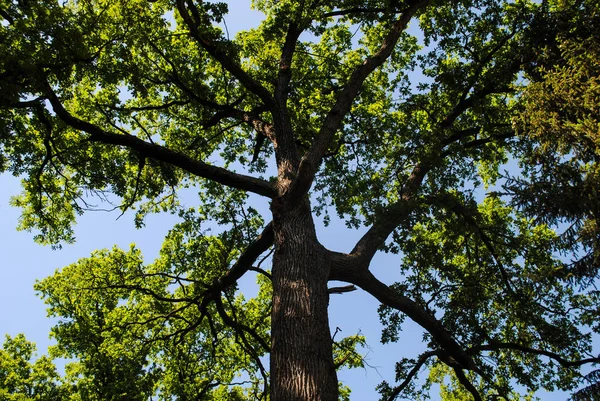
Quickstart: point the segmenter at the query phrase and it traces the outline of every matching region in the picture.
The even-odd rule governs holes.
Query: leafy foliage
[[[3,346],[0,350],[0,399],[8,401],[37,401],[53,399],[59,400],[68,393],[68,388],[61,383],[60,377],[54,365],[49,357],[43,356],[32,362],[36,349],[34,344],[26,340],[23,335],[19,334],[13,338],[6,336]]]
[[[592,334],[600,332],[597,281],[600,268],[599,190],[600,32],[597,0],[518,1],[256,0],[252,5],[265,16],[257,27],[231,36],[224,25],[229,7],[221,2],[182,0],[74,0],[62,2],[9,1],[0,12],[0,169],[23,178],[23,193],[11,202],[24,210],[19,228],[34,231],[36,241],[54,246],[73,242],[76,216],[90,209],[135,210],[134,224],[142,228],[146,214],[164,212],[178,215],[181,222],[168,233],[158,259],[146,265],[138,249],[98,251],[35,285],[59,323],[51,331],[57,342],[51,356],[72,358],[66,376],[73,399],[266,399],[297,400],[349,398],[349,388],[336,388],[335,368],[364,366],[357,348],[366,343],[362,335],[333,340],[327,321],[327,282],[337,280],[362,289],[381,301],[382,342],[399,342],[407,318],[424,328],[426,351],[415,359],[401,359],[396,366],[396,386],[385,382],[378,386],[383,399],[426,398],[433,384],[440,384],[443,399],[519,398],[514,385],[522,386],[529,400],[538,388],[572,390],[582,381],[579,367],[600,362],[592,349]],[[328,223],[334,215],[365,233],[348,254],[324,249],[315,234],[314,214]],[[402,281],[383,284],[369,270],[372,257],[381,250],[397,255]],[[248,300],[237,290],[237,282],[251,270],[259,274],[259,294]],[[27,382],[31,353],[8,351],[26,369],[16,375]],[[423,369],[431,370],[422,387],[414,381]]]
[[[61,320],[50,333],[59,343],[51,349],[53,355],[78,361],[67,365],[68,375],[78,379],[78,392],[81,400],[134,399],[146,400],[157,393],[160,399],[224,399],[228,393],[259,394],[266,376],[260,377],[259,369],[264,369],[259,358],[268,348],[257,354],[252,353],[254,347],[267,347],[262,339],[268,330],[269,290],[266,282],[261,280],[263,287],[257,298],[247,301],[229,291],[224,302],[209,306],[201,301],[201,295],[226,267],[232,256],[231,252],[218,237],[188,236],[184,226],[178,226],[167,236],[159,259],[145,267],[140,252],[135,248],[125,251],[118,249],[99,251],[38,283],[36,287],[49,306],[49,314]],[[239,372],[245,372],[247,387],[231,384]],[[244,333],[237,334],[233,328],[244,327]]]

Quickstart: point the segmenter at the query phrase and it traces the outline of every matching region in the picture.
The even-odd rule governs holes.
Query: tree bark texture
[[[271,364],[271,401],[338,401],[338,383],[332,355],[332,342],[328,319],[328,298],[327,283],[330,267],[330,259],[328,253],[317,240],[314,226],[307,201],[302,202],[292,210],[286,210],[281,198],[273,200],[272,209],[274,217],[275,251],[273,265],[273,292]]]

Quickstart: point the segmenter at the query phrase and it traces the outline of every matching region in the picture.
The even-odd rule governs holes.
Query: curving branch
[[[371,227],[359,240],[351,252],[352,256],[360,260],[363,269],[368,269],[369,264],[376,253],[385,242],[389,235],[415,210],[418,205],[416,197],[419,188],[426,174],[432,169],[432,163],[419,163],[413,169],[412,173],[404,184],[400,200],[390,205],[379,215],[374,223]]]
[[[440,160],[450,155],[451,151],[442,151],[445,147],[466,137],[475,134],[480,131],[480,127],[473,128],[457,131],[439,143],[437,148],[432,151],[430,155],[415,165],[409,177],[403,185],[400,199],[386,208],[377,218],[371,227],[356,244],[351,253],[360,258],[366,267],[377,251],[385,242],[388,237],[409,215],[417,207],[416,200],[417,193],[426,175],[435,165]],[[509,89],[497,89],[484,88],[459,102],[438,125],[437,129],[442,133],[451,127],[460,115],[471,108],[479,101],[492,94],[503,93]],[[500,135],[489,138],[476,140],[466,143],[463,147],[474,147],[497,140],[503,140],[515,135],[511,133],[510,135]]]
[[[595,364],[600,363],[600,354],[598,357],[594,357],[578,360],[568,360],[556,353],[544,350],[536,349],[516,343],[504,342],[494,342],[494,343],[477,346],[469,349],[469,353],[475,353],[483,351],[513,350],[531,354],[545,356],[557,362],[562,366],[566,368],[577,368],[586,364]]]
[[[257,178],[232,172],[226,169],[195,160],[184,154],[153,143],[149,143],[135,136],[111,133],[98,126],[75,117],[66,110],[57,96],[46,81],[45,85],[46,95],[56,115],[69,126],[87,133],[90,135],[89,141],[122,146],[137,151],[140,155],[173,165],[193,175],[208,179],[230,187],[251,192],[273,199],[277,194],[272,184]]]
[[[410,383],[428,359],[434,356],[439,356],[440,351],[437,350],[433,351],[428,351],[420,355],[417,361],[404,380],[401,384],[397,386],[391,391],[390,395],[387,400],[391,401],[395,400],[398,396]]]
[[[300,201],[310,188],[320,164],[343,120],[351,108],[354,101],[361,89],[363,84],[370,74],[382,65],[391,55],[401,35],[414,15],[428,4],[430,0],[414,1],[392,25],[379,50],[374,54],[366,59],[354,70],[345,86],[339,93],[335,103],[325,118],[315,140],[300,162],[296,179],[286,195],[291,200]]]
[[[273,225],[271,221],[263,230],[261,234],[250,244],[240,256],[237,261],[233,266],[216,284],[212,286],[215,290],[222,291],[234,284],[249,270],[255,270],[253,264],[259,256],[270,248],[274,240]]]
[[[189,30],[191,36],[198,42],[201,47],[217,61],[243,85],[247,89],[261,99],[267,107],[272,108],[275,103],[273,98],[268,90],[258,82],[251,77],[237,62],[224,52],[212,41],[208,38],[202,35],[201,28],[203,24],[211,23],[201,16],[197,7],[192,0],[176,0],[177,9]]]
[[[372,226],[358,242],[352,251],[352,255],[360,258],[366,267],[377,251],[383,245],[388,237],[408,216],[414,210],[417,192],[425,176],[434,166],[440,160],[450,155],[451,151],[444,148],[469,136],[477,134],[481,130],[480,126],[456,131],[442,140],[429,156],[417,163],[407,181],[404,183],[399,201],[387,207],[378,217]],[[452,129],[453,125],[460,116],[488,96],[496,94],[513,93],[514,89],[506,85],[502,85],[498,87],[488,84],[472,93],[473,81],[466,86],[457,103],[439,123],[436,129],[440,132],[440,137],[444,137],[444,131]],[[482,139],[476,139],[463,145],[464,148],[477,147],[493,141],[502,141],[515,135],[511,132]],[[493,55],[506,45],[513,35],[511,34],[492,49],[482,60],[477,68],[475,76],[479,76],[485,65],[489,63]],[[516,61],[509,66],[509,70],[517,69],[518,65]]]
[[[464,350],[446,329],[439,320],[410,298],[398,293],[379,280],[368,270],[362,268],[362,264],[356,263],[356,259],[351,256],[332,253],[332,266],[329,280],[336,280],[343,281],[353,284],[369,293],[382,303],[405,314],[428,332],[444,351],[456,361],[458,368],[472,370],[478,373],[480,372],[470,354]]]

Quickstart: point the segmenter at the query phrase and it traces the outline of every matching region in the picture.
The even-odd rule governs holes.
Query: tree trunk
[[[280,199],[275,199],[271,205],[274,217],[275,251],[273,265],[273,280],[272,341],[270,360],[271,372],[271,401],[338,401],[338,383],[332,355],[332,342],[328,318],[328,300],[327,283],[330,266],[330,262],[327,251],[318,243],[308,202],[303,202],[293,210],[286,210]]]

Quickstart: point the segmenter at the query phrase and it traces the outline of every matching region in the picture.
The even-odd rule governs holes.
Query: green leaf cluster
[[[26,401],[61,400],[69,391],[69,387],[63,383],[51,359],[45,355],[33,361],[36,351],[36,345],[26,340],[24,335],[20,334],[12,338],[7,335],[0,351],[0,399],[7,401]]]

